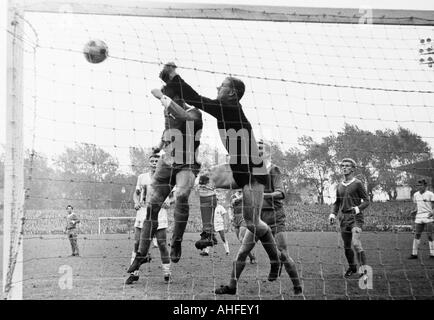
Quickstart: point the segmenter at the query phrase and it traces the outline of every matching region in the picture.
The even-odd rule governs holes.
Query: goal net
[[[8,41],[9,98],[7,120],[8,138],[5,159],[5,200],[3,283],[5,297],[11,297],[11,291],[21,289],[23,299],[79,299],[83,298],[156,299],[222,299],[213,290],[229,281],[232,263],[240,244],[227,217],[225,228],[231,254],[226,257],[220,237],[206,258],[193,245],[202,229],[197,191],[192,191],[190,198],[190,215],[183,243],[183,255],[179,263],[172,265],[172,282],[166,285],[162,279],[158,249],[151,249],[152,262],[142,266],[141,280],[132,287],[123,285],[132,252],[135,213],[133,199],[138,174],[150,171],[148,160],[152,148],[159,143],[164,127],[163,107],[150,91],[163,85],[158,74],[166,62],[176,62],[178,74],[203,96],[215,98],[217,88],[228,75],[242,79],[247,88],[241,103],[256,137],[272,142],[272,163],[281,168],[285,199],[287,253],[295,260],[304,291],[302,296],[294,296],[290,279],[284,270],[277,282],[265,282],[270,263],[261,245],[255,246],[256,264],[247,264],[238,284],[236,299],[401,299],[432,298],[434,269],[425,233],[419,245],[419,260],[406,260],[412,251],[414,219],[409,213],[415,208],[411,200],[417,180],[424,177],[431,183],[432,172],[434,73],[430,63],[434,23],[432,12],[395,10],[267,7],[246,6],[148,3],[98,1],[94,3],[61,1],[16,1],[9,6]],[[343,278],[347,265],[340,231],[327,223],[337,184],[342,178],[338,161],[351,156],[357,163],[356,173],[367,189],[371,203],[364,213],[365,223],[361,237],[369,267],[369,281]],[[214,118],[203,112],[204,121],[199,158],[204,168],[225,162],[226,156]],[[72,205],[80,221],[77,228],[80,257],[70,257],[69,240],[65,234],[67,205]],[[88,63],[82,51],[88,40],[102,40],[108,45],[108,59],[98,64]],[[425,160],[424,171],[404,170],[402,166],[414,164]],[[222,204],[228,210],[233,190],[222,191]],[[174,208],[169,208],[168,239],[170,243]],[[25,196],[16,193],[25,188]],[[73,285],[65,280],[70,275]]]

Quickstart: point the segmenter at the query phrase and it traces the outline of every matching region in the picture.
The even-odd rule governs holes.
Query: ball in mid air
[[[105,42],[101,40],[89,40],[84,47],[83,52],[85,57],[88,62],[93,63],[100,63],[104,61],[108,56],[108,48]]]

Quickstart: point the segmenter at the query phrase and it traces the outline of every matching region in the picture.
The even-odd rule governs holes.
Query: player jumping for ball
[[[157,150],[161,147],[166,151],[158,163],[153,179],[152,186],[153,191],[150,197],[147,209],[147,215],[140,236],[139,251],[140,255],[136,256],[127,272],[135,272],[146,259],[152,239],[157,230],[158,222],[158,213],[164,201],[176,184],[175,198],[174,227],[171,243],[170,260],[176,264],[181,258],[181,244],[189,215],[189,208],[188,199],[197,174],[201,168],[196,158],[196,151],[200,143],[200,134],[203,126],[201,111],[193,107],[187,108],[179,93],[167,84],[161,89],[155,89],[151,92],[160,99],[164,107],[165,129],[160,145]],[[163,71],[159,76],[166,84],[169,80]],[[170,64],[169,68],[176,68],[175,64]]]
[[[149,199],[151,192],[151,181],[152,177],[155,173],[158,161],[160,157],[158,154],[152,154],[149,159],[151,170],[151,172],[140,174],[137,181],[136,189],[133,195],[134,204],[137,211],[135,223],[135,238],[134,249],[132,253],[131,263],[133,262],[138,252],[141,232],[146,216],[146,200]],[[167,210],[168,206],[165,201],[158,214],[158,227],[155,234],[157,241],[157,245],[160,252],[162,264],[163,278],[166,283],[170,281],[170,261],[166,241],[166,230],[168,226],[167,215]],[[127,284],[131,284],[135,281],[139,281],[139,270],[137,269],[130,274],[125,283]],[[144,262],[149,262],[151,259],[149,253]]]
[[[245,85],[241,80],[233,77],[227,77],[217,89],[217,99],[212,99],[201,96],[184,81],[176,72],[174,65],[166,64],[162,72],[168,77],[167,85],[180,95],[186,103],[204,111],[216,118],[221,140],[229,154],[230,159],[229,164],[217,166],[213,168],[210,176],[215,188],[232,189],[242,189],[244,204],[243,216],[247,227],[261,242],[269,257],[271,265],[268,280],[273,281],[279,277],[280,262],[279,255],[276,243],[270,228],[260,217],[263,199],[264,187],[267,182],[267,171],[261,158],[251,125],[244,113],[240,101],[245,91]],[[212,234],[203,234],[203,248],[207,247]],[[169,100],[166,96],[159,94],[155,96],[163,101]],[[201,246],[196,244],[199,249]]]
[[[413,201],[416,205],[416,209],[412,211],[412,214],[415,214],[415,236],[414,234],[412,253],[408,259],[418,259],[418,249],[420,242],[421,235],[424,230],[426,225],[426,231],[428,236],[429,244],[430,258],[434,258],[434,243],[432,235],[433,231],[433,221],[434,193],[427,190],[427,181],[424,179],[422,179],[417,182],[417,186],[418,191],[413,195]]]
[[[369,197],[361,181],[355,178],[354,174],[356,166],[356,162],[350,158],[346,158],[341,161],[340,166],[345,179],[337,186],[336,195],[336,200],[333,207],[333,211],[329,217],[330,224],[334,224],[336,220],[336,216],[340,211],[341,215],[339,217],[341,234],[343,241],[345,254],[349,267],[343,276],[349,277],[358,272],[356,264],[354,260],[354,252],[352,247],[354,247],[359,265],[359,276],[364,275],[364,267],[366,264],[366,256],[360,239],[364,220],[362,211],[369,206]]]
[[[285,196],[281,176],[280,168],[271,163],[271,144],[259,141],[260,156],[262,157],[268,171],[267,182],[265,186],[264,197],[264,201],[261,213],[261,218],[271,229],[276,240],[277,246],[279,250],[280,260],[284,266],[293,284],[294,294],[298,295],[302,293],[302,289],[295,263],[291,257],[287,254],[287,244],[285,236],[285,222],[286,218],[282,201]],[[233,267],[229,284],[222,286],[215,291],[216,294],[236,294],[237,288],[237,283],[245,266],[247,257],[254,247],[257,240],[251,231],[247,230],[243,239],[242,244],[237,254]]]

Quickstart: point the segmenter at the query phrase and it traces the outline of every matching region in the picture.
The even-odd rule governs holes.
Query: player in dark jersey
[[[271,267],[268,280],[273,281],[278,278],[280,263],[278,249],[270,227],[260,219],[264,188],[267,177],[267,171],[260,157],[258,148],[251,125],[244,113],[240,101],[245,91],[245,84],[240,80],[233,77],[227,77],[218,88],[217,99],[212,99],[201,96],[176,73],[175,67],[167,63],[162,71],[167,81],[167,87],[173,89],[186,103],[204,111],[216,118],[218,127],[222,142],[229,154],[230,159],[229,164],[214,167],[210,177],[216,188],[233,189],[242,189],[244,205],[243,215],[247,228],[260,240],[270,259]],[[208,245],[210,235],[204,235],[204,247]]]
[[[144,222],[140,237],[139,252],[127,272],[135,272],[146,259],[151,241],[157,230],[158,224],[158,213],[164,201],[176,184],[175,198],[174,227],[171,243],[170,257],[172,262],[177,263],[181,256],[181,243],[189,215],[189,208],[188,199],[196,177],[200,169],[200,165],[196,158],[196,151],[200,143],[200,134],[203,126],[201,111],[193,107],[187,107],[176,91],[166,84],[162,89],[152,89],[152,94],[161,100],[164,107],[165,123],[165,129],[160,145],[155,150],[157,152],[161,146],[165,152],[158,162],[156,170],[153,176],[152,191],[147,208],[147,216]],[[167,81],[160,73],[160,78]]]
[[[360,237],[364,220],[362,211],[369,206],[369,197],[361,181],[354,177],[354,173],[356,166],[356,162],[352,159],[346,158],[342,160],[340,165],[345,179],[337,186],[336,195],[336,200],[333,207],[333,211],[329,217],[330,224],[334,224],[338,213],[341,213],[339,217],[341,233],[344,245],[345,255],[348,261],[349,267],[344,276],[349,277],[358,272],[354,259],[354,253],[352,246],[356,252],[357,259],[360,265],[359,276],[364,274],[364,267],[366,264],[366,258],[364,250],[361,243]]]

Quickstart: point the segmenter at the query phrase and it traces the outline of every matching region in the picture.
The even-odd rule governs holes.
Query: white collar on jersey
[[[354,176],[353,179],[348,182],[342,181],[342,183],[344,186],[348,186],[349,185],[355,181],[355,180]]]
[[[187,110],[186,108],[186,112],[188,112],[192,110],[193,109],[195,108],[192,106],[190,106]]]

